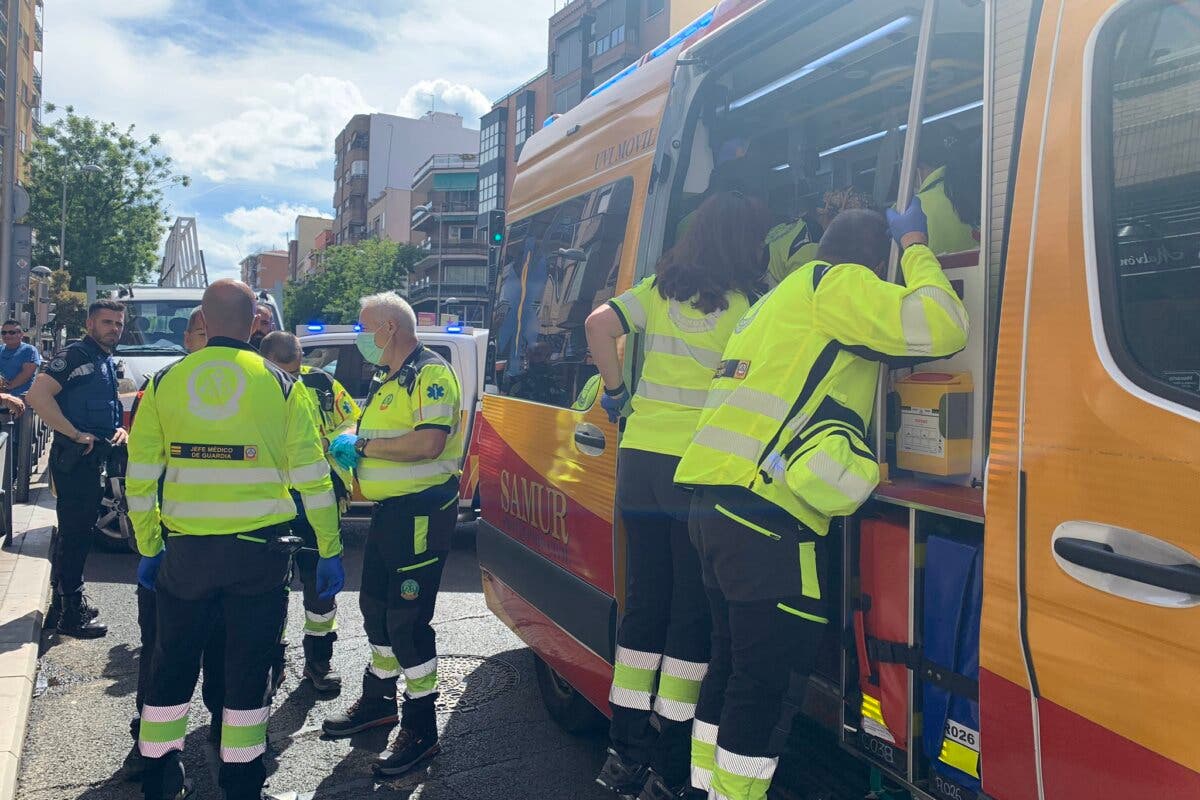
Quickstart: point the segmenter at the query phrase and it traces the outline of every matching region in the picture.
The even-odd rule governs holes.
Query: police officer
[[[297,391],[292,378],[263,360],[248,344],[255,300],[247,285],[225,278],[206,288],[202,304],[209,345],[159,372],[146,388],[133,427],[126,487],[131,519],[143,559],[138,578],[157,592],[158,634],[140,725],[139,750],[147,762],[143,783],[146,798],[175,798],[186,792],[180,755],[187,727],[188,710],[207,633],[219,613],[225,624],[225,698],[222,713],[219,782],[228,800],[259,800],[266,775],[262,757],[265,753],[270,665],[286,616],[286,582],[290,558],[280,542],[297,511],[288,487],[299,492],[306,513],[316,532],[321,559],[317,569],[320,594],[332,598],[343,584],[336,502],[317,428],[316,414],[307,392]],[[158,498],[160,476],[163,480],[161,508]]]
[[[122,335],[125,319],[124,304],[111,300],[98,300],[90,305],[86,325],[87,336],[56,354],[43,368],[26,395],[29,402],[41,418],[56,431],[49,462],[57,493],[58,536],[55,542],[52,584],[55,593],[46,624],[57,622],[58,632],[81,638],[104,637],[108,628],[94,619],[98,613],[85,602],[83,575],[103,490],[101,475],[110,447],[124,445],[128,436],[122,425],[115,366],[111,355]]]
[[[676,481],[697,488],[690,519],[713,615],[713,654],[701,691],[693,732],[693,783],[714,798],[753,800],[765,798],[797,708],[796,691],[811,670],[829,618],[830,587],[824,541],[832,517],[852,514],[879,482],[878,463],[864,440],[871,417],[880,359],[939,359],[962,349],[968,337],[967,314],[926,243],[925,220],[917,199],[905,215],[892,215],[891,231],[903,248],[904,287],[881,280],[877,273],[890,252],[888,225],[877,212],[845,210],[830,223],[815,261],[801,268],[752,308],[728,342],[697,431],[676,472]]]
[[[645,361],[621,441],[618,459],[617,507],[626,530],[626,600],[618,634],[616,661],[609,699],[612,710],[609,757],[596,780],[616,793],[651,798],[672,796],[688,785],[688,741],[701,681],[708,667],[710,624],[699,562],[687,531],[689,493],[672,483],[675,469],[692,436],[708,397],[708,388],[726,342],[758,289],[763,275],[762,247],[770,216],[763,202],[727,191],[705,200],[686,236],[659,261],[655,274],[593,312],[585,323],[589,349],[606,386],[601,402],[614,423],[629,399],[617,351],[617,340],[630,332],[643,335]]]
[[[336,599],[319,597],[316,589],[317,545],[315,532],[302,508],[298,507],[298,513],[292,524],[293,533],[303,539],[305,548],[296,554],[295,561],[302,585],[305,615],[303,647],[305,658],[304,675],[318,692],[333,692],[341,688],[341,677],[331,665],[333,645],[337,638]],[[318,414],[320,436],[324,446],[343,433],[351,432],[360,415],[360,410],[343,385],[325,371],[302,365],[302,347],[297,336],[283,331],[276,331],[266,335],[261,343],[260,354],[298,381],[309,393]],[[348,486],[352,485],[352,475],[330,458],[331,476],[340,511],[344,500],[348,498]],[[297,493],[293,492],[294,499],[299,500]]]
[[[463,449],[460,387],[455,373],[439,355],[421,345],[415,334],[415,315],[409,304],[392,291],[363,298],[357,345],[367,363],[382,365],[387,375],[368,398],[357,433],[339,436],[330,451],[343,466],[355,466],[360,492],[376,504],[365,548],[360,603],[372,657],[364,674],[362,695],[346,712],[327,717],[322,728],[327,735],[338,737],[397,722],[397,677],[403,672],[406,684],[399,730],[390,745],[390,755],[374,765],[378,775],[400,775],[439,753],[435,708],[438,658],[431,620],[456,521],[460,465]]]

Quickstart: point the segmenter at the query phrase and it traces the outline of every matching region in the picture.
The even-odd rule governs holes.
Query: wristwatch
[[[371,440],[366,438],[360,438],[356,440],[354,447],[356,453],[361,457],[365,457],[365,448]]]

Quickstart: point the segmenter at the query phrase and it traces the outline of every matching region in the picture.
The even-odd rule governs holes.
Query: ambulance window
[[[1179,403],[1200,409],[1200,81],[1200,0],[1130,3],[1105,26],[1096,47],[1095,102],[1093,107],[1096,244],[1104,326],[1110,348],[1123,373],[1144,388]]]
[[[559,407],[569,407],[596,369],[590,360],[583,326],[589,312],[615,295],[633,190],[632,178],[625,178],[511,223],[496,295],[489,344],[490,369],[500,394]]]

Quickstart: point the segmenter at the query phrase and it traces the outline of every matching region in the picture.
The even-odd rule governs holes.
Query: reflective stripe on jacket
[[[727,309],[705,314],[691,304],[663,298],[650,276],[610,302],[626,332],[642,333],[644,364],[632,401],[633,410],[621,440],[621,447],[677,456],[682,455],[695,429],[707,399],[707,391],[725,345],[749,303],[739,291],[726,294]]]

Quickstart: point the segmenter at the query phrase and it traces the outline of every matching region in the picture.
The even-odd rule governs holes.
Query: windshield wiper
[[[186,354],[186,350],[182,346],[174,345],[168,346],[149,344],[119,344],[116,350],[117,354],[146,353],[157,353]]]

